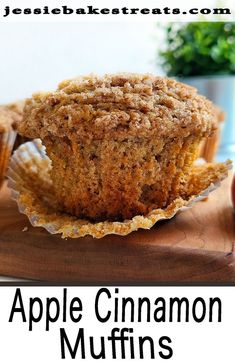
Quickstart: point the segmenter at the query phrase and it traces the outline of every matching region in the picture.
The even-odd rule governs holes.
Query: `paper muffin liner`
[[[191,207],[197,202],[207,198],[210,192],[216,189],[224,178],[228,176],[228,170],[232,168],[232,162],[229,160],[223,163],[198,165],[194,167],[190,176],[188,183],[182,191],[182,195],[174,200],[164,209],[155,209],[144,216],[138,215],[129,220],[121,222],[116,221],[92,222],[89,220],[77,218],[61,211],[54,197],[53,185],[50,177],[51,161],[47,156],[45,149],[40,140],[35,140],[32,142],[28,142],[20,146],[14,153],[11,159],[8,173],[9,185],[12,191],[12,197],[16,200],[20,212],[27,215],[32,225],[45,228],[51,234],[61,234],[62,238],[78,238],[86,235],[90,235],[96,238],[101,238],[109,234],[126,235],[139,229],[149,229],[159,221],[165,219],[170,219],[178,212]]]
[[[13,131],[8,131],[1,133],[0,134],[0,188],[6,175],[6,172],[10,158],[14,144],[16,136],[16,132],[12,130]]]

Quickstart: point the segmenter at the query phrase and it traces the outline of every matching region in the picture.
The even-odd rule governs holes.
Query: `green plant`
[[[168,76],[191,76],[208,75],[231,74],[235,74],[235,23],[229,22],[196,22],[192,23],[174,23],[165,27],[166,35],[167,48],[159,53],[162,65]]]

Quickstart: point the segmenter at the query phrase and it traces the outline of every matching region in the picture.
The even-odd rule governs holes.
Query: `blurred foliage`
[[[159,53],[162,65],[168,76],[190,76],[231,74],[235,74],[235,23],[229,22],[195,22],[193,23],[173,23],[165,28],[167,46],[166,50]]]

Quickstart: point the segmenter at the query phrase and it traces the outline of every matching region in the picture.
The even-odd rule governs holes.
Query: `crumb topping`
[[[18,124],[19,133],[29,138],[66,137],[72,141],[87,140],[112,139],[121,140],[133,138],[139,138],[186,137],[192,134],[201,137],[210,135],[216,128],[217,120],[216,109],[211,102],[204,97],[197,94],[196,89],[172,79],[150,75],[128,74],[116,74],[114,75],[106,75],[102,77],[91,75],[63,81],[55,92],[40,93],[34,94],[32,98],[26,101],[23,121]]]

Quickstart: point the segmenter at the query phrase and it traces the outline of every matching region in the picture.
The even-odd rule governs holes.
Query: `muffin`
[[[22,117],[23,106],[23,102],[17,102],[6,105],[0,106],[0,188],[4,179],[10,156],[12,151],[16,136],[15,128],[16,124]]]
[[[213,162],[215,158],[218,148],[220,140],[220,128],[221,124],[224,120],[225,116],[224,112],[218,107],[215,108],[215,113],[217,124],[218,125],[217,129],[211,137],[205,139],[201,142],[199,156],[203,158],[204,158],[205,161],[209,162]]]
[[[196,89],[171,79],[149,75],[125,74],[115,74],[102,77],[92,76],[77,78],[62,82],[54,93],[38,93],[26,101],[23,118],[17,129],[22,136],[30,138],[40,138],[46,147],[47,154],[52,162],[51,177],[56,197],[62,210],[79,218],[87,218],[94,221],[130,219],[136,215],[145,215],[155,208],[163,208],[180,195],[189,177],[193,162],[198,156],[199,145],[203,138],[211,136],[216,129],[215,110],[213,104],[204,97],[197,94]]]

